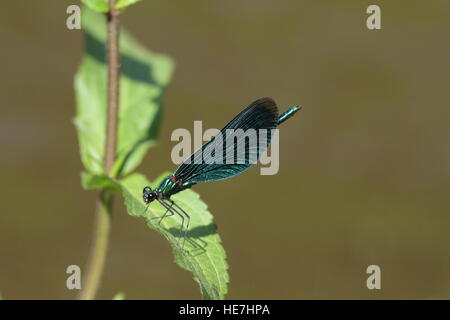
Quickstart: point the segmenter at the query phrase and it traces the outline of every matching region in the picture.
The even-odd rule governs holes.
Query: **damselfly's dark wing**
[[[196,151],[182,163],[175,173],[176,179],[181,179],[184,185],[188,187],[198,183],[215,181],[229,178],[243,172],[256,162],[265,150],[270,142],[272,135],[272,129],[277,128],[278,118],[278,110],[274,100],[270,98],[261,98],[251,104],[227,124],[218,134]]]

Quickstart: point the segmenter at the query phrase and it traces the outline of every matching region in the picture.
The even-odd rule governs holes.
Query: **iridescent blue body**
[[[186,232],[189,225],[189,215],[172,200],[169,197],[198,183],[215,181],[227,179],[243,172],[254,164],[250,159],[258,159],[270,143],[273,129],[294,115],[301,107],[297,106],[289,108],[288,110],[279,116],[277,107],[273,99],[269,98],[261,98],[251,104],[228,123],[218,134],[187,158],[183,162],[173,174],[164,179],[160,185],[154,190],[147,186],[143,191],[143,200],[147,205],[154,200],[158,200],[167,210],[165,214],[160,218],[160,222],[165,216],[177,214],[182,218],[182,224],[179,232],[183,229],[184,217],[188,218]],[[241,150],[236,146],[243,143],[247,146],[244,135],[231,137],[233,144],[237,138],[237,142],[233,148],[224,148],[224,140],[231,138],[226,131],[230,129],[236,130],[240,129],[244,132],[250,129],[259,130],[264,129],[268,131],[267,136],[264,137],[265,141],[258,136],[258,147],[262,141],[264,148],[244,148],[243,154],[237,156],[243,160],[242,162],[230,163],[225,162],[213,163],[207,161],[199,162],[195,160],[201,159],[215,148],[223,148],[221,157],[223,161],[232,151],[233,155]]]
[[[299,106],[295,106],[288,109],[288,110],[281,115],[279,116],[278,121],[278,125],[279,125],[291,117],[298,111],[302,108]]]
[[[166,198],[166,199],[170,198],[170,196],[190,187],[190,185],[186,183],[184,183],[180,180],[177,180],[176,176],[175,175],[171,175],[167,177],[166,177],[156,189],[155,192],[159,193],[162,198]]]

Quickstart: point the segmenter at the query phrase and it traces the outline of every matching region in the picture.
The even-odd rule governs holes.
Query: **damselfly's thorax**
[[[187,188],[184,184],[182,180],[175,175],[172,174],[164,179],[161,184],[160,184],[156,190],[156,192],[160,193],[161,197],[166,199],[170,198],[170,196],[179,192]]]
[[[174,175],[170,175],[163,180],[156,190],[153,190],[148,186],[143,189],[143,199],[146,204],[150,203],[156,199],[169,199],[171,195],[175,194],[189,187],[189,186],[184,185],[182,180],[178,178]]]
[[[177,178],[175,175],[170,175],[168,178],[170,181],[181,187],[183,186],[183,182],[182,179]]]

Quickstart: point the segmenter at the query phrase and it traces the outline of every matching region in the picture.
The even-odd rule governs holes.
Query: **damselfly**
[[[172,195],[189,188],[198,183],[222,180],[232,177],[244,171],[253,165],[258,160],[269,144],[274,133],[274,129],[296,113],[301,107],[295,105],[279,116],[277,107],[274,100],[270,98],[261,98],[251,104],[228,123],[219,133],[188,157],[184,161],[173,174],[164,179],[160,185],[153,191],[149,185],[143,189],[143,200],[148,205],[156,199],[166,210],[165,214],[159,217],[159,224],[165,217],[177,215],[181,218],[180,237],[185,229],[183,238],[185,238],[189,227],[190,215],[171,199]],[[256,140],[250,141],[248,131],[256,132]],[[186,227],[183,227],[186,219]]]

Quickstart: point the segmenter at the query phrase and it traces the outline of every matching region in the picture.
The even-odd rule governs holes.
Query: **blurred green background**
[[[152,149],[139,170],[152,179],[164,171],[176,169],[170,158],[170,133],[176,128],[192,128],[194,120],[204,120],[204,128],[220,128],[252,100],[264,96],[274,97],[281,109],[300,103],[305,109],[282,127],[280,138],[280,172],[273,176],[260,176],[259,167],[228,181],[195,186],[215,216],[230,265],[229,299],[450,298],[450,142],[449,138],[450,2],[445,0],[397,1],[201,0],[145,0],[123,13],[121,22],[150,49],[172,56],[178,65],[165,97],[165,109],[159,145]],[[80,162],[75,128],[71,122],[75,113],[73,78],[82,55],[82,32],[66,29],[66,6],[80,3],[75,0],[5,1],[0,12],[1,51],[0,108],[0,291],[5,299],[74,299],[76,292],[65,289],[67,265],[85,265],[91,238],[96,193],[83,191],[79,182]],[[116,201],[111,243],[99,298],[108,299],[121,290],[129,299],[200,299],[198,287],[187,273],[174,264],[169,244],[158,234],[147,229],[144,222],[126,215],[121,201]],[[366,28],[366,7],[377,3],[382,9],[382,30],[372,32]],[[382,290],[366,289],[366,267],[374,263],[382,267]]]

